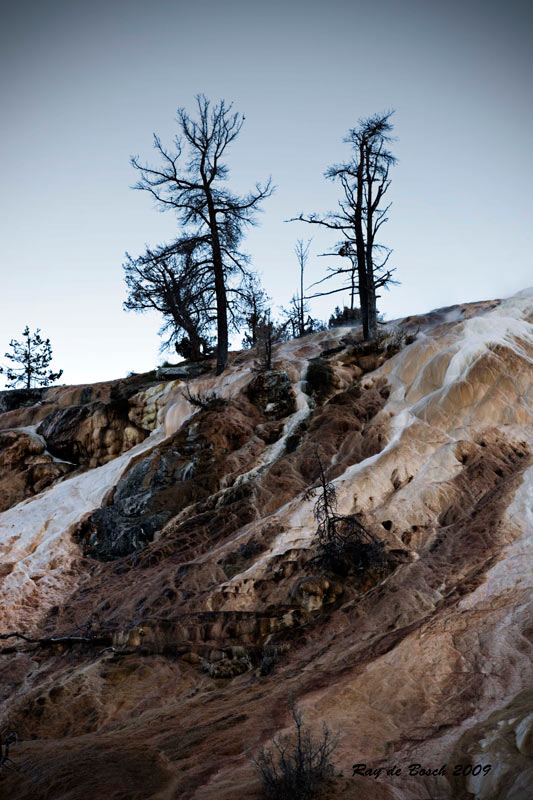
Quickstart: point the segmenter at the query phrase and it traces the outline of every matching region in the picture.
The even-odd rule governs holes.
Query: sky
[[[138,177],[128,161],[132,155],[156,165],[152,133],[169,144],[177,131],[176,112],[180,106],[194,113],[195,94],[230,101],[246,118],[241,133],[228,152],[229,188],[242,193],[272,175],[276,190],[243,243],[275,306],[287,305],[298,286],[298,266],[294,252],[295,240],[312,238],[305,283],[321,279],[330,260],[317,257],[337,240],[314,226],[284,221],[299,214],[334,210],[339,187],[323,178],[328,165],[350,158],[344,137],[360,118],[393,109],[395,165],[388,197],[393,203],[380,241],[393,249],[390,263],[400,284],[383,293],[379,307],[388,320],[454,303],[507,296],[533,284],[531,233],[533,175],[530,142],[533,119],[531,88],[533,6],[528,2],[483,0],[275,0],[207,0],[202,4],[172,0],[46,0],[21,0],[4,8],[0,40],[2,83],[0,250],[1,291],[0,358],[27,325],[50,338],[54,353],[53,368],[65,370],[61,383],[87,383],[151,369],[173,354],[159,354],[158,315],[122,311],[126,295],[122,267],[126,251],[133,255],[179,234],[178,222],[171,212],[158,212],[147,193],[131,190]],[[313,301],[312,314],[326,319],[348,296]]]

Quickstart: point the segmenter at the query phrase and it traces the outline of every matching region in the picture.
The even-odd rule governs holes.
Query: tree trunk
[[[176,298],[169,293],[167,299],[175,326],[185,331],[189,339],[190,347],[190,359],[194,361],[200,360],[202,356],[201,351],[202,340],[199,335],[196,327],[188,312],[187,307],[182,303],[176,302]]]
[[[299,318],[300,336],[303,336],[305,332],[304,309],[304,297],[303,293],[304,289],[304,265],[305,264],[301,263],[300,268],[300,291],[299,314]],[[302,258],[303,261],[303,255]]]
[[[27,340],[26,363],[26,388],[29,389],[31,388],[31,379],[32,375],[31,364],[31,358],[30,339],[28,334]]]
[[[350,275],[351,281],[350,307],[351,312],[353,317],[353,313],[355,305],[355,295],[356,291],[355,280],[355,271],[356,267],[351,259],[352,263],[352,267]]]
[[[202,356],[201,347],[201,340],[196,331],[189,332],[189,339],[191,347],[191,361],[197,361],[201,360]]]
[[[216,360],[216,375],[220,375],[224,370],[227,364],[229,344],[228,335],[227,310],[227,297],[222,256],[215,209],[210,188],[205,181],[204,186],[208,208],[211,242],[217,311],[217,337]]]
[[[217,305],[217,337],[216,360],[216,375],[220,375],[225,369],[227,362],[229,345],[228,336],[227,313],[227,301],[224,277],[222,269],[215,271],[215,290]]]
[[[366,204],[367,208],[366,225],[365,261],[366,269],[368,304],[368,339],[376,342],[377,336],[377,319],[376,292],[374,275],[373,252],[373,182],[370,174],[369,165],[371,153],[371,149],[368,145],[365,150],[366,186]]]
[[[377,311],[375,289],[372,285],[368,294],[368,339],[375,341],[377,340]]]
[[[369,325],[368,289],[366,267],[366,258],[365,241],[363,229],[363,183],[365,152],[362,144],[359,149],[359,162],[357,168],[357,183],[355,217],[356,250],[357,256],[357,263],[359,286],[359,293],[364,339],[370,338]]]

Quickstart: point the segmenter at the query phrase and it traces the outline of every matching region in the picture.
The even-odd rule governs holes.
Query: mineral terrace
[[[189,392],[202,395],[214,391],[224,401],[202,409],[186,400],[184,379],[152,373],[101,384],[0,394],[0,633],[12,635],[0,641],[0,731],[16,731],[19,740],[9,751],[18,769],[0,768],[0,793],[11,800],[224,800],[262,797],[261,784],[249,755],[291,729],[290,694],[317,737],[324,721],[339,736],[334,758],[337,773],[321,797],[342,800],[530,800],[533,796],[533,703],[531,590],[533,581],[533,289],[506,300],[454,306],[383,327],[378,353],[361,345],[356,328],[340,328],[278,345],[270,373],[254,370],[254,351],[231,354],[229,369],[216,379],[211,369],[189,381]],[[318,454],[337,492],[339,513],[354,515],[386,547],[386,567],[343,576],[327,574],[316,566],[315,498],[307,491],[319,481]]]

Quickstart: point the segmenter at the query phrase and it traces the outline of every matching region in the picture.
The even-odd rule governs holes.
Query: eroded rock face
[[[0,393],[0,446],[3,451],[0,481],[2,486],[1,511],[6,509],[52,485],[56,480],[77,469],[89,469],[105,464],[143,441],[155,426],[150,424],[150,404],[152,400],[164,408],[164,398],[169,386],[152,383],[150,374],[91,386],[11,390]]]
[[[37,432],[46,439],[48,448],[54,455],[82,466],[94,467],[103,464],[143,441],[149,435],[146,431],[130,422],[127,415],[129,407],[119,403],[94,403],[55,411],[44,419],[37,428]]]
[[[111,403],[115,405],[126,404],[137,394],[147,391],[155,384],[155,373],[148,373],[141,375],[134,375],[129,378],[89,385],[71,386],[57,386],[35,389],[16,389],[0,393],[0,430],[10,428],[36,425],[57,410],[82,406],[92,403]]]
[[[250,383],[247,389],[247,395],[251,402],[258,407],[267,419],[279,420],[288,416],[296,411],[295,396],[290,379],[286,371],[274,371],[259,372]]]
[[[56,461],[53,456],[46,452],[45,444],[34,434],[18,430],[0,431],[0,512],[4,511],[29,497],[40,492],[73,470],[75,465]]]
[[[232,403],[219,411],[208,411],[198,414],[193,423],[135,463],[117,485],[110,505],[98,510],[83,522],[77,534],[87,554],[103,560],[109,560],[127,555],[141,549],[151,541],[167,520],[189,506],[197,504],[217,491],[221,478],[233,473],[238,474],[240,462],[248,459],[265,446],[261,440],[253,437],[255,416],[248,408],[248,415]]]
[[[48,391],[44,388],[35,388],[31,389],[17,389],[0,391],[0,414],[20,408],[32,406],[41,402],[43,395]]]
[[[252,373],[253,353],[233,356],[223,376],[202,375],[190,383],[192,392],[215,392],[227,402],[215,410],[199,410],[188,404],[179,381],[145,387],[127,398],[129,422],[155,432],[131,450],[85,474],[67,478],[31,502],[1,514],[3,631],[23,630],[48,639],[40,645],[9,639],[0,655],[0,729],[15,728],[21,740],[11,755],[28,765],[22,774],[5,772],[0,787],[12,799],[34,800],[36,787],[58,800],[86,800],[93,797],[202,800],[261,797],[259,778],[247,754],[290,730],[289,692],[317,737],[324,721],[340,736],[334,759],[339,771],[322,796],[342,800],[407,800],[430,797],[452,800],[529,800],[533,758],[532,652],[533,468],[533,291],[505,301],[453,307],[401,322],[406,335],[383,336],[378,353],[359,343],[357,331],[335,330],[279,345],[274,352],[275,377]],[[332,575],[317,568],[315,503],[320,474],[317,452],[328,480],[335,485],[338,514],[354,516],[385,547],[387,568]],[[364,763],[378,774],[352,776],[352,764]],[[90,397],[81,405],[113,402],[109,396]],[[72,637],[68,643],[49,640],[58,635]],[[409,774],[409,764],[420,764],[419,774]],[[403,774],[386,774],[394,763]]]

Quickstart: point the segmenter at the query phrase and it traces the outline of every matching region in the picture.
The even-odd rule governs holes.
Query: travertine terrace
[[[16,730],[19,741],[10,752],[19,770],[0,769],[0,791],[13,800],[199,800],[261,797],[260,781],[248,755],[291,727],[287,699],[290,693],[317,735],[324,721],[340,736],[335,758],[337,773],[322,797],[365,800],[469,800],[529,800],[533,795],[533,704],[531,591],[533,579],[533,289],[506,300],[464,304],[384,326],[379,353],[370,354],[357,344],[357,329],[337,329],[278,345],[269,375],[253,370],[253,352],[232,353],[228,370],[216,379],[210,371],[189,381],[192,393],[214,392],[227,402],[201,410],[184,398],[184,382],[150,375],[89,387],[62,387],[43,392],[40,402],[11,408],[0,415],[2,510],[0,517],[1,633],[25,633],[33,642],[14,637],[2,641],[0,730]],[[308,491],[318,479],[317,451],[336,487],[340,513],[356,515],[386,546],[388,569],[345,578],[322,574],[312,560],[315,544],[314,501]],[[277,656],[270,671],[261,668],[267,648]],[[364,764],[375,773],[352,775],[352,764]]]

